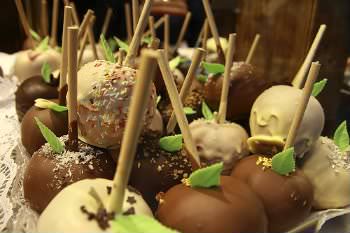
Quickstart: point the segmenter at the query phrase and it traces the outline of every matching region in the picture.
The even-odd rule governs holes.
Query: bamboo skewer
[[[206,52],[202,49],[201,48],[197,48],[194,52],[192,59],[191,58],[192,62],[190,66],[190,67],[180,91],[180,99],[183,104],[190,92],[193,81],[195,78],[196,72]],[[176,113],[172,112],[167,125],[167,134],[171,134],[174,130],[177,123],[176,120],[175,114]]]
[[[321,65],[317,62],[312,62],[311,67],[306,81],[305,86],[302,92],[302,96],[298,107],[297,107],[295,115],[294,115],[290,130],[289,130],[286,142],[284,148],[284,150],[288,149],[289,147],[293,146],[295,139],[296,138],[298,129],[301,123],[310,98],[313,87],[313,85],[317,78],[320,68]]]
[[[49,35],[48,30],[48,19],[47,0],[41,0],[41,14],[40,16],[41,28],[43,36],[45,37]]]
[[[53,0],[53,6],[51,30],[51,37],[50,41],[51,47],[56,47],[57,45],[57,30],[58,22],[59,0]]]
[[[313,60],[318,48],[323,36],[326,29],[326,25],[322,24],[320,27],[309,50],[307,55],[302,65],[295,76],[292,82],[292,85],[295,87],[300,89],[304,83],[304,79],[305,79],[307,73],[312,61]]]
[[[91,46],[94,58],[96,60],[98,59],[98,55],[96,45],[95,37],[93,31],[93,27],[96,19],[97,18],[93,15],[90,20],[89,26],[88,24],[86,31],[87,29],[89,41]]]
[[[75,25],[80,26],[80,22],[76,8],[75,4],[76,3],[72,2],[69,4],[72,8],[72,11],[73,21]]]
[[[124,6],[126,22],[127,37],[128,43],[129,41],[129,44],[132,39],[132,34],[133,30],[132,29],[131,14],[130,5],[129,3],[125,3]]]
[[[81,39],[90,21],[90,20],[94,13],[95,12],[91,10],[90,8],[84,16],[84,18],[79,28],[79,31],[78,38]]]
[[[152,50],[157,50],[158,49],[160,44],[160,40],[158,38],[154,38],[149,46],[149,48],[154,49]]]
[[[183,24],[180,31],[179,36],[175,45],[174,49],[172,50],[172,54],[176,52],[176,51],[180,46],[181,42],[182,42],[185,35],[187,31],[190,20],[192,15],[191,12],[188,12],[185,17]]]
[[[169,60],[170,44],[170,17],[169,15],[165,15],[164,28],[164,45],[163,45],[167,60]]]
[[[77,121],[78,117],[77,110],[78,106],[77,101],[77,73],[78,69],[77,64],[78,39],[78,26],[68,27],[68,87],[69,88],[68,95],[68,109],[69,107],[68,116],[68,120],[69,124],[68,127],[68,145],[70,151],[78,151],[78,126]]]
[[[118,162],[118,166],[113,180],[113,184],[111,193],[107,208],[108,213],[114,212],[116,214],[121,214],[125,193],[129,179],[134,159],[137,146],[137,142],[142,129],[143,123],[140,119],[140,115],[144,114],[148,103],[151,90],[152,81],[156,72],[156,57],[157,55],[155,51],[147,50],[143,50],[141,53],[141,66],[137,75],[138,75],[131,100],[128,117],[122,142]]]
[[[16,7],[19,15],[20,19],[22,25],[27,38],[28,38],[31,48],[34,48],[34,41],[31,34],[30,30],[31,30],[29,25],[28,20],[25,14],[24,8],[21,0],[15,0]]]
[[[254,54],[256,50],[258,44],[260,40],[260,34],[256,34],[256,35],[252,44],[250,48],[249,52],[245,61],[245,63],[246,63],[250,64]]]
[[[152,0],[145,0],[144,6],[142,10],[140,18],[137,25],[136,30],[134,33],[134,35],[130,44],[128,52],[125,59],[123,63],[124,63],[125,66],[133,66],[134,58],[136,57],[143,33],[144,30],[146,26],[152,4]]]
[[[80,67],[82,60],[84,54],[88,39],[88,35],[89,35],[88,31],[86,30],[84,34],[83,38],[81,42],[81,47],[79,52],[78,61],[78,66]]]
[[[156,32],[154,24],[154,18],[153,16],[149,16],[149,31],[150,29],[152,39],[156,38],[157,36],[156,37]]]
[[[205,20],[204,27],[203,35],[202,40],[202,48],[206,50],[207,50],[207,42],[209,35],[209,25],[207,20]]]
[[[235,48],[236,34],[234,33],[229,35],[229,45],[226,57],[226,59],[223,83],[222,88],[220,101],[219,110],[217,118],[217,123],[221,124],[225,123],[226,119],[227,109],[228,96],[230,84],[230,76],[234,53],[235,52]]]
[[[187,119],[183,110],[183,106],[178,92],[177,91],[176,85],[171,71],[167,60],[166,59],[165,50],[158,50],[158,62],[163,78],[173,108],[180,128],[182,133],[183,138],[187,149],[188,150],[189,158],[192,164],[192,169],[196,169],[200,168],[200,161],[196,147],[193,141],[191,133],[189,128]]]
[[[165,16],[163,16],[159,18],[154,24],[154,29],[157,30],[165,21]],[[150,28],[149,30],[145,32],[143,36],[147,36],[151,34]]]
[[[108,8],[106,14],[103,25],[101,33],[102,34],[106,37],[106,34],[108,30],[112,16],[113,12],[112,8]]]
[[[219,62],[224,64],[225,63],[225,59],[224,54],[220,41],[220,39],[218,31],[213,14],[211,7],[209,3],[209,0],[202,0],[203,4],[206,14],[211,32],[211,33],[213,36],[217,49],[218,56]]]
[[[132,0],[132,7],[133,23],[133,29],[135,33],[137,25],[139,18],[139,4],[138,0]]]

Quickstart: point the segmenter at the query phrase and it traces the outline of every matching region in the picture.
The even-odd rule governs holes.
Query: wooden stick
[[[202,40],[203,35],[204,31],[205,24],[207,20],[206,18],[205,20],[198,35],[196,42],[194,47],[196,48],[200,46],[199,45]]]
[[[200,48],[196,48],[193,55],[191,64],[180,91],[180,99],[182,103],[184,103],[187,96],[189,95],[194,78],[195,78],[196,72],[206,52],[202,49]],[[171,134],[174,130],[177,123],[176,120],[175,114],[173,111],[168,122],[167,127],[167,134]]]
[[[234,33],[229,35],[229,45],[226,57],[226,59],[223,83],[222,87],[220,103],[219,108],[219,112],[217,117],[217,121],[220,125],[221,124],[225,123],[226,119],[227,108],[228,96],[230,84],[231,75],[230,74],[233,61],[233,57],[235,49],[236,34]]]
[[[207,42],[209,35],[209,24],[207,18],[204,23],[204,28],[202,40],[202,48],[206,50],[207,50]]]
[[[41,26],[42,32],[44,37],[48,36],[48,15],[47,4],[47,0],[41,0],[41,17],[40,15]]]
[[[113,12],[112,8],[108,8],[106,14],[103,25],[101,33],[102,34],[106,37],[106,34],[109,27]]]
[[[163,45],[166,56],[166,59],[169,60],[170,44],[170,17],[167,13],[164,17],[165,17],[164,26],[164,38]]]
[[[180,31],[179,36],[175,45],[174,49],[172,50],[172,54],[176,52],[176,51],[179,47],[184,38],[185,35],[187,31],[190,20],[192,15],[191,12],[188,12],[186,15]]]
[[[135,33],[137,25],[139,18],[139,1],[137,0],[132,0],[132,7],[133,23],[133,29]]]
[[[125,3],[124,6],[126,22],[127,38],[128,42],[130,43],[132,39],[132,34],[133,30],[132,30],[131,13],[130,5],[129,3]]]
[[[15,0],[16,7],[19,15],[20,19],[22,25],[27,38],[29,39],[29,42],[31,46],[31,48],[34,48],[35,44],[34,45],[34,41],[30,32],[30,28],[27,17],[26,17],[23,5],[21,0]]]
[[[259,42],[260,38],[260,34],[256,34],[256,35],[253,42],[251,46],[247,57],[245,61],[245,63],[246,63],[250,64],[254,54],[256,50],[256,48]]]
[[[321,65],[317,62],[313,62],[310,69],[309,74],[304,87],[299,105],[296,110],[296,112],[293,118],[284,148],[284,150],[288,149],[289,147],[293,146],[297,133],[299,127],[303,118],[305,110],[309,101],[313,87],[313,85],[317,78],[320,68]]]
[[[82,38],[83,35],[86,29],[89,24],[90,20],[94,13],[95,12],[91,10],[90,8],[84,16],[84,18],[79,28],[79,32],[78,37],[79,39]]]
[[[78,70],[77,63],[78,39],[78,34],[79,28],[76,26],[68,28],[68,87],[69,89],[68,94],[68,109],[69,107],[68,115],[68,120],[69,124],[68,129],[68,146],[70,151],[78,151],[78,128],[77,121],[78,117],[77,110],[78,105],[77,102],[77,74]]]
[[[149,16],[149,31],[150,29],[152,39],[156,38],[157,37],[156,35],[156,31],[154,25],[154,18],[153,16]]]
[[[143,33],[144,30],[146,26],[152,4],[152,0],[145,0],[144,6],[142,10],[141,15],[139,20],[131,42],[129,48],[127,55],[124,61],[124,65],[127,66],[132,66],[133,64],[135,56],[136,57]]]
[[[90,20],[90,22],[88,26],[87,27],[88,36],[90,44],[91,45],[94,58],[96,60],[98,59],[98,55],[97,51],[95,38],[93,30],[93,28],[96,18],[97,17],[93,15]]]
[[[72,8],[69,6],[65,6],[64,11],[63,34],[62,32],[62,52],[60,68],[60,77],[59,90],[58,88],[59,94],[59,104],[61,105],[65,105],[66,101],[66,89],[65,89],[67,82],[66,75],[67,77],[68,55],[67,47],[68,45],[68,39],[67,30],[72,24]]]
[[[152,50],[157,50],[158,49],[160,44],[160,40],[157,38],[153,38],[151,44],[150,43],[149,48],[154,49]]]
[[[224,54],[220,41],[220,39],[218,31],[213,14],[209,1],[210,0],[202,0],[203,4],[210,27],[211,33],[213,36],[217,49],[217,51],[219,62],[224,64],[225,63],[225,59]]]
[[[187,119],[183,110],[183,105],[178,92],[176,86],[174,79],[167,60],[166,59],[165,50],[158,50],[158,62],[163,78],[168,94],[178,122],[180,128],[183,136],[186,147],[189,153],[188,154],[190,160],[192,164],[193,169],[197,169],[200,168],[200,161],[197,150],[192,138]]]
[[[304,83],[305,82],[305,78],[308,71],[311,63],[316,53],[323,36],[326,29],[326,25],[322,24],[324,25],[321,25],[317,33],[305,59],[302,65],[295,76],[292,82],[292,85],[295,87],[300,89]]]
[[[89,34],[87,29],[84,34],[83,38],[81,42],[81,45],[78,58],[78,66],[80,67],[82,60],[84,54],[88,39],[88,36]]]
[[[165,21],[165,16],[163,16],[159,18],[154,24],[154,29],[157,30]],[[150,29],[144,33],[144,36],[147,36],[151,34],[151,30]]]
[[[126,54],[125,50],[124,50],[120,48],[119,47],[118,58],[118,65],[120,65],[120,67],[123,63],[124,57],[125,59]]]
[[[51,29],[51,33],[50,44],[53,48],[57,46],[57,30],[58,22],[59,4],[59,0],[53,0],[52,20]]]
[[[128,117],[125,129],[118,161],[118,167],[114,176],[112,190],[108,204],[107,209],[109,213],[114,212],[116,215],[121,213],[124,199],[125,190],[127,187],[137,146],[138,139],[142,129],[143,122],[140,118],[140,116],[144,115],[149,99],[151,91],[151,87],[156,71],[156,51],[144,50],[141,53],[141,66],[137,75],[136,82],[131,100]]]
[[[80,26],[80,22],[76,8],[74,1],[73,3],[72,1],[69,5],[71,6],[73,11],[72,10],[73,16],[72,14],[73,18],[73,21],[75,25]]]
[[[64,6],[70,6],[70,4],[69,0],[63,0],[64,4]]]

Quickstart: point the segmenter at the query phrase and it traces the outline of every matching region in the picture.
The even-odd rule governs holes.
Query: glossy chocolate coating
[[[153,4],[151,10],[151,14],[154,15],[164,15],[166,14],[180,16],[185,16],[188,10],[187,4],[185,0],[172,0],[168,1],[160,0],[156,0]]]
[[[159,207],[156,213],[156,216],[160,222],[169,227],[177,230],[183,233],[211,233],[215,232],[226,233],[260,233],[267,232],[267,220],[263,205],[257,196],[246,184],[235,178],[227,176],[222,176],[220,187],[210,188],[192,188],[182,184],[177,185],[173,187],[164,195],[160,201]]]
[[[112,179],[115,171],[115,164],[112,158],[104,151],[90,146],[80,141],[79,143],[80,151],[74,153],[65,151],[62,155],[59,156],[48,149],[50,147],[47,143],[39,150],[35,152],[29,162],[24,175],[23,185],[25,198],[33,209],[40,213],[44,210],[51,200],[64,188],[70,184],[84,179],[101,178]],[[87,150],[87,152],[81,155],[82,150]]]
[[[156,133],[150,132],[141,137],[138,145],[137,152],[130,177],[129,184],[139,190],[147,203],[148,203],[152,210],[155,210],[157,206],[156,195],[160,192],[164,192],[173,186],[180,183],[182,179],[187,177],[191,172],[191,165],[185,154],[185,150],[173,153],[169,153],[163,150],[159,146],[160,135]]]
[[[23,146],[26,148],[27,152],[31,155],[36,151],[44,144],[47,143],[45,139],[42,135],[35,121],[34,117],[36,117],[45,125],[55,133],[55,135],[59,137],[68,133],[68,111],[62,112],[56,112],[52,110],[48,109],[42,109],[35,106],[32,106],[23,117],[21,125],[21,138]]]
[[[273,84],[267,84],[265,80],[256,77],[255,71],[253,66],[249,64],[242,62],[234,63],[234,64],[231,70],[231,75],[229,91],[228,95],[227,118],[228,120],[247,119],[249,118],[250,111],[253,104],[256,98],[266,89]],[[204,89],[205,100],[210,107],[214,110],[218,109],[220,104],[221,92],[223,81],[223,75],[215,75],[217,76],[210,77],[207,82]]]
[[[53,79],[51,83],[47,83],[43,80],[42,76],[34,76],[22,82],[18,88],[15,94],[16,110],[19,120],[21,121],[24,115],[34,104],[36,98],[53,99],[58,98],[58,92],[57,90],[58,82]]]
[[[269,232],[284,232],[295,226],[306,218],[310,214],[311,206],[313,199],[313,190],[312,185],[303,173],[299,169],[287,176],[283,176],[278,174],[269,168],[263,169],[263,165],[257,165],[258,155],[253,155],[245,158],[240,161],[233,170],[232,176],[242,180],[248,184],[253,189],[263,202],[268,217],[269,225]]]

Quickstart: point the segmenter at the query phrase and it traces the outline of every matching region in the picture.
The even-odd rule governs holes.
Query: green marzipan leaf
[[[142,42],[148,45],[150,45],[152,42],[152,37],[151,36],[147,36],[142,38]]]
[[[112,227],[112,232],[115,233],[170,233],[177,233],[177,231],[171,229],[164,226],[154,218],[144,215],[128,215],[126,216],[122,215],[118,215],[115,220],[111,223]]]
[[[286,150],[279,153],[273,156],[272,161],[272,170],[281,175],[287,175],[292,172],[295,171],[295,166],[294,151],[294,147],[291,147]]]
[[[186,115],[191,115],[196,114],[196,111],[194,110],[190,107],[184,107],[184,111]]]
[[[202,62],[202,65],[204,69],[205,69],[207,73],[212,74],[217,74],[224,73],[225,69],[225,66],[221,64],[217,63],[212,63]]]
[[[113,63],[116,63],[116,60],[111,49],[108,44],[103,34],[101,34],[100,39],[102,48],[103,48],[106,60]]]
[[[204,100],[202,103],[202,109],[201,107],[202,113],[202,114],[206,120],[210,120],[214,119],[214,115],[210,108],[209,107],[205,102]]]
[[[42,52],[46,51],[47,49],[48,51],[49,45],[49,37],[45,37],[39,44],[35,49],[35,51]]]
[[[45,139],[50,145],[53,151],[58,154],[63,152],[64,151],[64,147],[56,135],[48,128],[36,117],[35,116],[35,120],[42,134]]]
[[[46,83],[50,83],[50,77],[52,70],[51,71],[51,67],[46,61],[42,66],[41,70],[41,74],[43,78],[43,79]]]
[[[168,152],[176,152],[181,150],[182,148],[182,136],[181,134],[177,134],[179,135],[167,136],[160,138],[159,143],[160,148]]]
[[[204,168],[200,169],[197,170],[192,173],[188,179],[189,183],[191,187],[195,187],[208,188],[221,185],[220,184],[220,176],[223,169],[223,162],[220,162]]]
[[[311,95],[315,97],[317,97],[322,91],[326,85],[328,80],[326,79],[324,79],[320,81],[315,83],[313,86],[312,94]]]
[[[38,42],[41,41],[41,38],[38,34],[38,33],[31,29],[30,28],[30,33],[34,40]]]
[[[206,83],[208,79],[208,76],[207,75],[203,75],[201,74],[196,77],[198,81],[203,82],[201,83]]]
[[[49,105],[49,108],[54,111],[59,112],[69,111],[67,110],[69,109],[65,106],[59,105],[55,103],[51,104],[53,105]]]
[[[158,105],[161,100],[161,96],[159,95],[158,95],[156,100],[156,104],[158,107]]]
[[[110,47],[113,52],[115,51],[117,47],[117,43],[114,38],[109,38],[108,41],[108,43]]]
[[[347,125],[346,121],[343,121],[338,127],[335,132],[334,135],[334,139],[333,137],[334,142],[339,148],[342,151],[344,151],[348,149],[349,145],[349,135],[347,129]]]
[[[169,66],[172,71],[174,71],[178,66],[181,62],[181,58],[182,57],[178,56],[169,61]]]
[[[125,51],[126,52],[130,51],[129,50],[129,45],[118,38],[116,37],[114,37],[114,38],[117,43],[118,47]]]

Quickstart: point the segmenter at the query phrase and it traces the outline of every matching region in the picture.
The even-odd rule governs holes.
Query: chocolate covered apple
[[[306,157],[301,169],[310,180],[314,188],[314,200],[312,204],[313,208],[318,209],[328,209],[341,208],[350,205],[350,167],[349,144],[349,138],[346,127],[346,122],[343,122],[335,132],[333,140],[326,137],[320,137],[314,145]]]
[[[264,208],[258,197],[246,184],[235,178],[227,176],[220,176],[222,169],[222,162],[203,169],[195,171],[184,183],[175,186],[161,196],[156,216],[160,222],[169,227],[184,233],[219,232],[227,233],[238,232],[267,232],[267,221]]]

